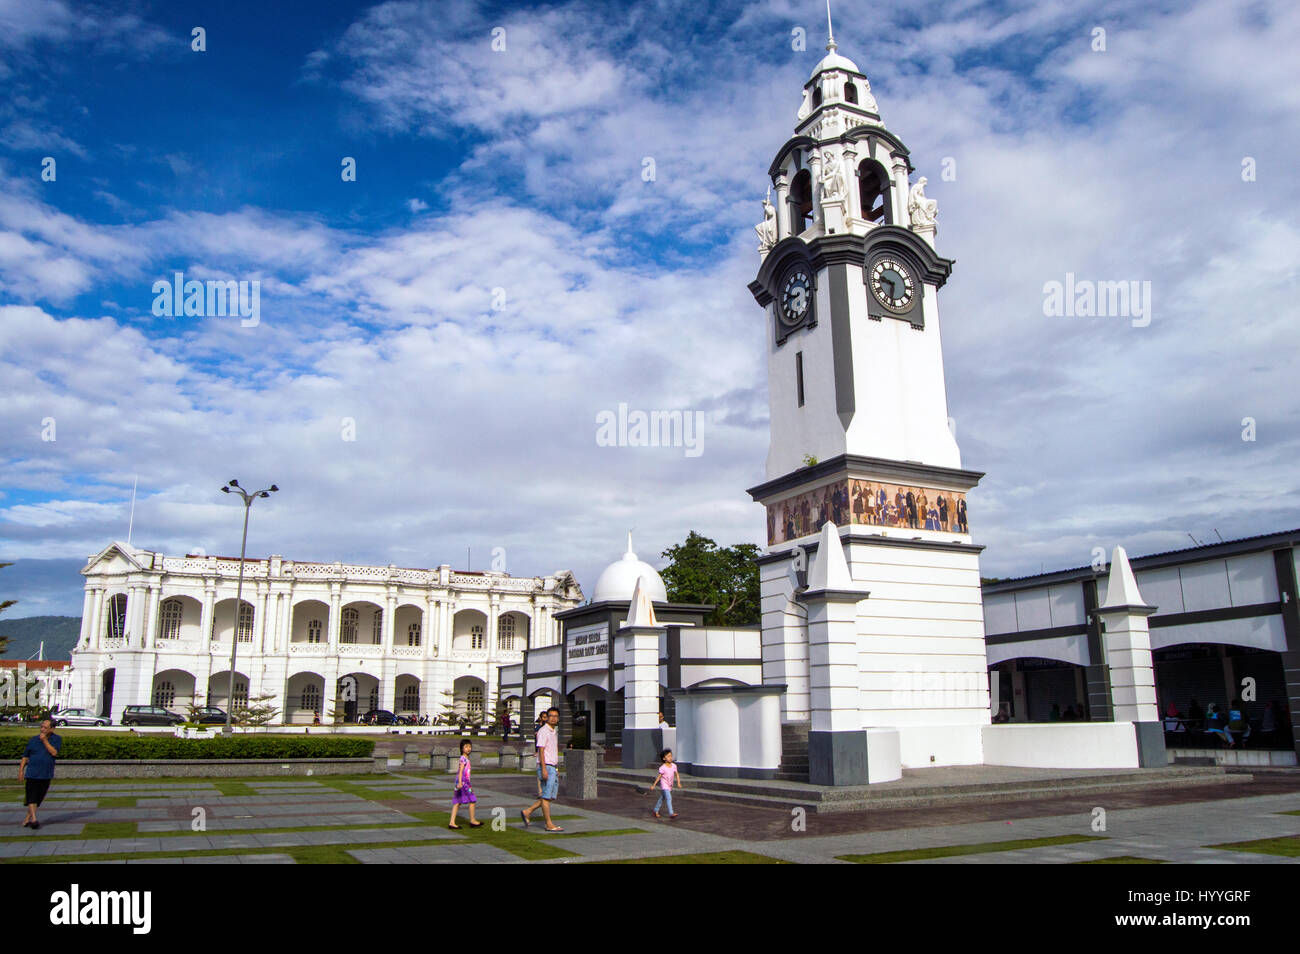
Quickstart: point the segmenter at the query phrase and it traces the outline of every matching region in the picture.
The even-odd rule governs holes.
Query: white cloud
[[[506,18],[508,54],[491,53],[491,23],[472,8],[384,3],[309,60],[306,76],[350,90],[364,119],[393,135],[470,135],[474,147],[440,190],[449,207],[382,234],[332,227],[316,217],[248,208],[225,215],[175,209],[138,226],[98,227],[57,212],[28,187],[0,191],[0,289],[23,306],[0,310],[0,371],[19,399],[0,406],[0,438],[10,491],[94,503],[79,519],[61,503],[11,503],[4,512],[12,556],[83,554],[122,532],[120,503],[141,474],[136,542],[229,552],[238,522],[215,490],[229,476],[277,482],[285,490],[254,517],[250,549],[297,557],[430,565],[503,546],[516,573],[575,567],[588,587],[632,524],[644,558],[697,529],[726,543],[758,539],[764,519],[742,490],[760,480],[766,445],[763,317],[744,287],[757,266],[752,233],[768,160],[791,130],[801,85],[819,54],[811,14],[807,55],[787,54],[790,22],[812,8],[755,4],[719,34],[700,40],[646,27],[657,11],[605,12],[574,3]],[[1011,8],[927,6],[920,29],[878,20],[890,10],[836,10],[840,49],[866,69],[891,129],[903,137],[940,207],[939,249],[959,262],[940,299],[951,408],[967,466],[988,471],[971,516],[991,576],[1088,562],[1092,546],[1124,542],[1135,553],[1169,548],[1217,528],[1227,537],[1294,524],[1297,394],[1294,384],[1296,252],[1295,89],[1281,78],[1296,29],[1295,11],[1265,4],[1256,19],[1214,18],[1208,2],[1173,16],[1113,2],[1088,11],[1057,3]],[[182,264],[191,275],[264,279],[263,324],[254,330],[221,320],[148,321],[148,283]],[[1042,284],[1071,271],[1084,278],[1151,280],[1156,309],[1150,326],[1042,317]],[[595,414],[619,404],[705,410],[705,454],[595,446]],[[122,318],[54,318],[44,309],[111,280],[140,284]],[[59,419],[60,441],[42,445],[36,423],[47,413]],[[1087,50],[1092,23],[1108,24],[1108,53]],[[1259,158],[1259,182],[1240,181],[1241,155]],[[1259,419],[1259,441],[1240,441],[1243,416]],[[643,156],[656,158],[656,181],[641,181]],[[956,159],[956,181],[939,176],[943,156]],[[356,420],[357,441],[341,440],[342,418]]]

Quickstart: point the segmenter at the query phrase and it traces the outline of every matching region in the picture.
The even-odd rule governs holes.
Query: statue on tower
[[[767,251],[775,245],[777,240],[777,228],[776,211],[770,200],[770,188],[767,197],[763,199],[764,218],[762,222],[755,226],[760,242],[759,251]]]
[[[908,210],[911,226],[915,228],[932,228],[936,225],[937,207],[937,201],[926,197],[924,191],[928,179],[922,176],[910,191],[908,201]]]
[[[828,152],[824,156],[822,173],[820,179],[823,205],[830,202],[842,201],[846,193],[846,183],[843,171],[842,164],[836,156]]]

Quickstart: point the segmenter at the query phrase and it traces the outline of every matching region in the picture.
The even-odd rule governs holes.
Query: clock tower
[[[792,137],[780,147],[769,168],[770,188],[758,232],[760,267],[749,289],[765,311],[771,432],[765,482],[748,492],[767,509],[767,553],[761,558],[764,682],[786,685],[782,717],[790,733],[808,732],[812,781],[846,784],[882,778],[868,751],[879,748],[877,763],[889,762],[892,744],[902,765],[978,764],[982,759],[981,727],[990,723],[977,545],[972,542],[966,496],[983,475],[963,468],[947,410],[937,299],[955,263],[936,252],[936,203],[926,197],[902,139],[886,128],[867,78],[852,61],[839,54],[833,36],[806,84]],[[824,581],[841,565],[847,574],[837,589]],[[852,604],[828,614],[825,599]],[[809,586],[810,569],[823,587]]]

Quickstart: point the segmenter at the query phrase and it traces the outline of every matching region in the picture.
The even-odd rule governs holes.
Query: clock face
[[[788,276],[782,288],[781,298],[782,318],[789,324],[800,322],[809,314],[812,302],[812,281],[808,271],[803,266],[793,270]]]
[[[897,311],[907,310],[913,302],[915,291],[914,281],[907,267],[894,258],[885,257],[876,261],[871,271],[870,285],[874,294],[879,302],[888,308]]]

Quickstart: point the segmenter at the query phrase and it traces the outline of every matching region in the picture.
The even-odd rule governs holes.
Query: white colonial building
[[[579,605],[583,595],[570,571],[526,579],[488,572],[455,572],[447,565],[427,569],[288,561],[279,556],[244,562],[243,601],[236,601],[239,559],[202,556],[172,557],[115,542],[87,562],[82,632],[72,656],[75,674],[71,703],[119,721],[127,704],[154,704],[182,713],[190,702],[227,708],[232,639],[237,639],[234,702],[269,695],[285,723],[345,721],[374,708],[433,718],[451,711],[487,718],[493,714],[487,700],[497,699],[497,667],[522,661],[525,648],[552,645],[560,639],[555,613]]]

